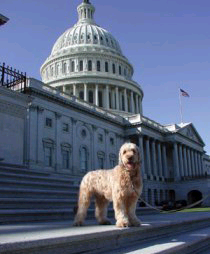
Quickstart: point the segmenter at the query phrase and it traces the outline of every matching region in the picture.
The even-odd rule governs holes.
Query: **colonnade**
[[[97,106],[103,107],[106,109],[113,109],[119,111],[123,111],[138,114],[138,113],[142,113],[142,100],[141,96],[137,93],[129,89],[121,87],[115,85],[89,84],[86,83],[82,84],[73,84],[70,88],[70,93],[74,96],[79,97],[85,101],[90,102],[89,95],[90,90],[92,93],[93,99],[93,103]],[[63,86],[62,88],[63,92],[67,92],[67,87],[69,86]],[[83,98],[81,98],[80,93],[81,92],[82,92]]]
[[[202,153],[186,145],[179,143],[168,143],[146,136],[139,136],[139,145],[141,150],[142,158],[142,169],[144,177],[149,180],[153,180],[164,181],[165,178],[171,178],[177,180],[188,178],[198,177],[203,175],[203,162]]]
[[[191,177],[202,176],[204,171],[203,170],[203,162],[202,153],[184,144],[178,143],[173,143],[173,154],[175,162],[175,168],[176,176],[177,178],[184,177]]]

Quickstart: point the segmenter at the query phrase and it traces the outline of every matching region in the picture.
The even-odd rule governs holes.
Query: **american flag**
[[[180,92],[182,96],[186,97],[190,97],[188,93],[182,89],[180,89]]]

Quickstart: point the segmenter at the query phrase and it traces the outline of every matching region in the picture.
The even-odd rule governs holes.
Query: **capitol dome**
[[[142,106],[143,92],[140,86],[132,80],[133,72],[133,68],[126,57],[122,53],[119,43],[110,33],[95,23],[94,18],[95,7],[88,0],[84,0],[77,8],[78,14],[78,22],[72,27],[68,29],[58,38],[53,47],[50,55],[41,67],[41,74],[43,82],[64,92],[100,107],[117,112],[120,114],[138,113],[142,113]]]

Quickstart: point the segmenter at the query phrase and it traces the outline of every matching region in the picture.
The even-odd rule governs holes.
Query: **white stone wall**
[[[5,88],[0,87],[0,155],[1,161],[5,163],[20,164],[27,164],[26,138],[26,119],[27,111],[28,97],[18,93],[9,90]]]

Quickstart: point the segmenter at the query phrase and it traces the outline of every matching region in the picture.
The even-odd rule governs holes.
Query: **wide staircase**
[[[31,170],[22,166],[5,164],[0,163],[0,224],[8,224],[20,222],[50,221],[61,220],[73,220],[76,206],[80,181],[82,177],[63,175]],[[150,208],[139,208],[137,210],[137,214],[140,215],[147,213],[154,213]],[[88,219],[92,219],[94,216],[94,205],[93,201],[88,211]],[[110,205],[108,214],[112,219],[114,215],[112,207]]]

